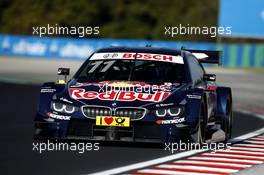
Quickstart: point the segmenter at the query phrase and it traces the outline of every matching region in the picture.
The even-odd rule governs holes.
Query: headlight
[[[52,102],[51,105],[51,109],[57,112],[65,113],[70,114],[76,111],[77,109],[77,108],[71,105],[59,103],[57,102]]]
[[[166,113],[166,109],[160,109],[156,110],[156,115],[159,117],[165,117],[167,112]]]
[[[165,117],[166,115],[176,117],[174,116],[178,116],[180,115],[182,111],[181,107],[171,107],[169,108],[162,108],[155,110],[156,115],[159,117]]]
[[[178,116],[181,112],[181,108],[179,107],[171,107],[173,108],[169,108],[167,111],[170,116]]]

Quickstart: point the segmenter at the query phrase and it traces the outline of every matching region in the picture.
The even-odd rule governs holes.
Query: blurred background
[[[86,59],[94,50],[103,47],[120,45],[137,46],[145,46],[147,43],[153,46],[179,48],[182,46],[189,48],[206,49],[220,49],[224,51],[224,60],[223,62],[225,67],[247,67],[262,68],[264,65],[264,61],[263,57],[264,53],[264,2],[259,0],[246,0],[242,2],[238,0],[204,0],[198,1],[194,0],[184,1],[180,0],[170,1],[158,0],[154,1],[150,0],[143,2],[139,0],[118,0],[114,1],[104,0],[80,0],[76,1],[68,0],[50,0],[46,1],[36,0],[0,0],[0,55],[13,56],[54,58]],[[231,27],[232,35],[219,35],[212,37],[208,34],[190,34],[169,36],[165,34],[164,28],[170,26],[174,26],[178,27],[178,25],[200,27]],[[86,35],[80,38],[78,34],[65,35],[61,34],[45,35],[39,36],[33,33],[33,28],[39,27],[48,25],[52,26],[71,27],[99,27],[100,34]]]

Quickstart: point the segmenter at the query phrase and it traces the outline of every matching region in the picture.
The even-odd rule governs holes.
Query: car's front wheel
[[[201,103],[201,108],[199,114],[199,121],[197,126],[196,133],[195,131],[193,135],[192,133],[192,138],[195,143],[197,143],[201,144],[206,142],[206,118],[207,120],[206,112],[206,108],[204,102]]]
[[[230,97],[227,101],[226,108],[226,112],[221,125],[221,129],[225,132],[225,140],[223,141],[227,142],[231,137],[232,133],[232,126],[233,116],[232,107],[232,103],[230,99]]]

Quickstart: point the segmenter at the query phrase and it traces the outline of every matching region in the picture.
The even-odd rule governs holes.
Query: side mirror
[[[216,75],[214,74],[204,74],[203,79],[203,80],[208,81],[216,81]]]
[[[60,84],[65,84],[67,80],[67,76],[71,75],[70,74],[70,68],[58,68],[58,70],[57,75],[60,76],[60,75],[64,76],[64,80],[62,80],[59,78],[58,77],[57,83]]]
[[[57,74],[60,75],[68,76],[70,73],[70,68],[58,68],[58,70]]]

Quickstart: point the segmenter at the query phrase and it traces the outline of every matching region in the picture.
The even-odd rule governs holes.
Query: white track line
[[[193,150],[180,153],[163,157],[147,161],[136,163],[129,165],[124,166],[111,169],[94,173],[91,174],[94,175],[106,175],[104,174],[110,175],[123,173],[125,172],[143,168],[156,165],[159,164],[170,161],[197,154],[202,152],[209,151],[205,149],[206,150]],[[230,141],[235,142],[251,138],[261,134],[264,133],[264,128],[257,130],[241,136],[235,138]],[[261,163],[263,163],[263,161],[254,161],[256,164]],[[254,162],[253,161],[243,160],[240,161],[250,162]],[[264,146],[264,145],[260,145],[263,146]]]
[[[264,133],[264,128],[261,128],[261,129],[248,133],[241,136],[236,137],[230,140],[231,142],[235,142],[248,139],[252,137],[254,137],[263,133]]]
[[[177,160],[179,161],[175,161],[172,163],[182,164],[186,164],[201,165],[206,165],[221,166],[232,167],[241,168],[245,168],[253,166],[251,165],[241,164],[233,163],[217,162],[204,161],[190,160]]]
[[[180,171],[165,170],[157,169],[142,169],[144,170],[139,170],[138,173],[154,174],[158,174],[173,175],[184,175],[182,174],[187,175],[218,175],[220,174],[214,173],[199,173],[201,172],[197,173],[192,172]]]

